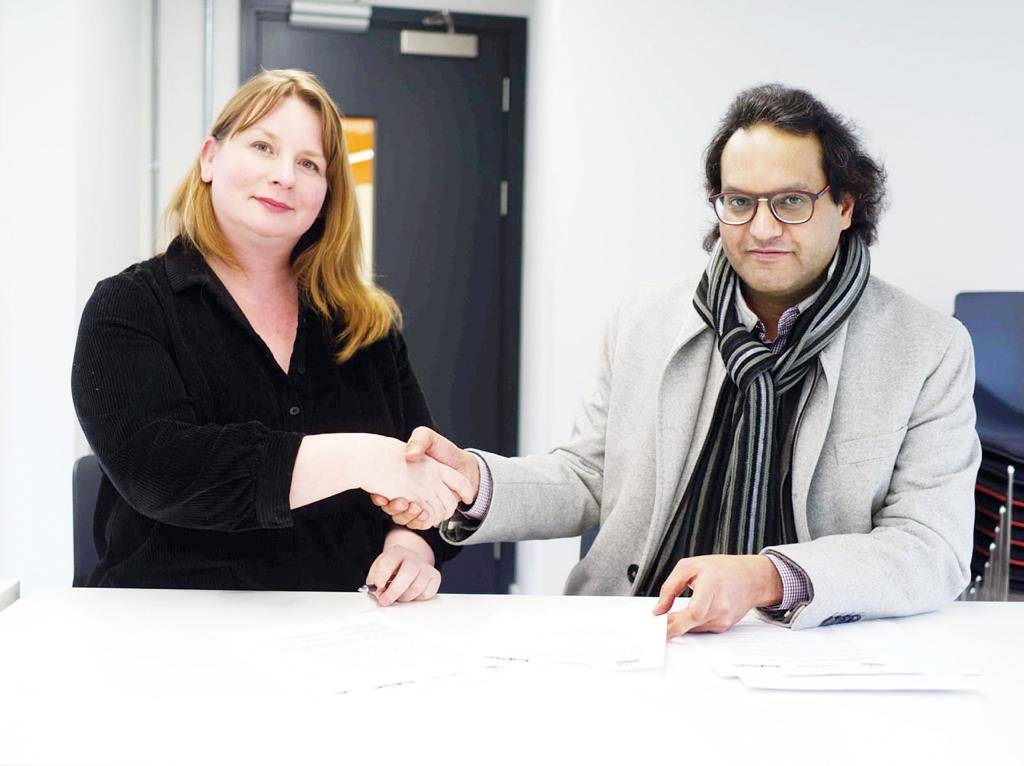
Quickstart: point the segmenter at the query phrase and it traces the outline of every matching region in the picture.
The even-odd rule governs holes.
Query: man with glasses
[[[567,593],[660,596],[654,611],[661,615],[689,588],[690,603],[669,616],[669,634],[727,630],[755,606],[769,619],[798,628],[929,611],[953,599],[967,582],[972,542],[973,488],[981,452],[974,429],[972,348],[964,327],[869,274],[870,255],[885,194],[885,171],[864,152],[848,123],[804,91],[768,84],[738,94],[706,151],[706,185],[718,221],[703,243],[711,258],[699,278],[654,290],[623,304],[610,323],[597,382],[583,402],[571,441],[547,455],[513,458],[464,451],[425,428],[410,439],[409,460],[426,453],[463,471],[478,489],[475,503],[442,523],[442,534],[454,544],[559,537],[600,529],[593,545],[568,578]],[[402,499],[374,498],[401,523],[424,523]]]

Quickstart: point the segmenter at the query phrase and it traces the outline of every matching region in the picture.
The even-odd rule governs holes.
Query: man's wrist
[[[788,612],[800,605],[806,603],[813,598],[813,589],[807,573],[791,559],[774,549],[765,550],[762,554],[768,558],[775,567],[781,579],[783,593],[781,601],[777,604],[764,608],[769,612]]]
[[[776,606],[782,602],[784,595],[783,582],[777,567],[771,557],[764,554],[757,554],[759,567],[762,572],[761,579],[762,588],[761,597],[755,605],[760,608],[768,608]]]
[[[479,463],[480,459],[473,453],[463,450],[463,454],[464,474],[471,484],[473,492],[473,496],[468,506],[474,504],[479,496],[480,488],[480,467]]]
[[[485,461],[476,452],[469,452],[470,457],[474,460],[477,477],[477,490],[472,504],[468,505],[460,504],[457,514],[463,518],[479,522],[488,514],[492,493],[492,480],[489,469]]]

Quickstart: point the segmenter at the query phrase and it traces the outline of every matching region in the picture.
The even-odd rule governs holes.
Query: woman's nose
[[[271,175],[271,181],[283,186],[290,187],[294,182],[295,175],[294,170],[294,162],[289,158],[281,157],[274,165]]]

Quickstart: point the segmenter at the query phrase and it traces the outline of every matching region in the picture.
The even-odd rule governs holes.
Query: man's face
[[[851,225],[853,200],[847,196],[837,205],[828,192],[815,203],[812,218],[803,224],[785,224],[774,218],[767,202],[760,203],[751,221],[741,225],[718,224],[726,258],[743,282],[745,297],[754,310],[783,310],[798,303],[812,293],[823,281],[841,233]],[[820,140],[814,135],[799,136],[763,124],[737,130],[726,143],[721,158],[722,190],[768,197],[780,191],[802,191],[817,195],[826,185]]]

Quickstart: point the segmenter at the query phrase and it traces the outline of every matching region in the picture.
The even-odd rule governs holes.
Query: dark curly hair
[[[876,238],[878,222],[886,202],[886,173],[884,167],[873,159],[862,149],[853,124],[833,112],[808,92],[776,83],[754,86],[739,93],[734,99],[707,148],[705,161],[706,189],[709,196],[721,192],[721,158],[726,143],[737,130],[759,124],[766,124],[795,135],[817,135],[823,149],[823,166],[833,201],[839,204],[844,194],[849,194],[855,201],[851,225],[845,234],[860,236],[867,245],[873,244]],[[710,252],[719,235],[717,222],[704,239],[704,249]]]

